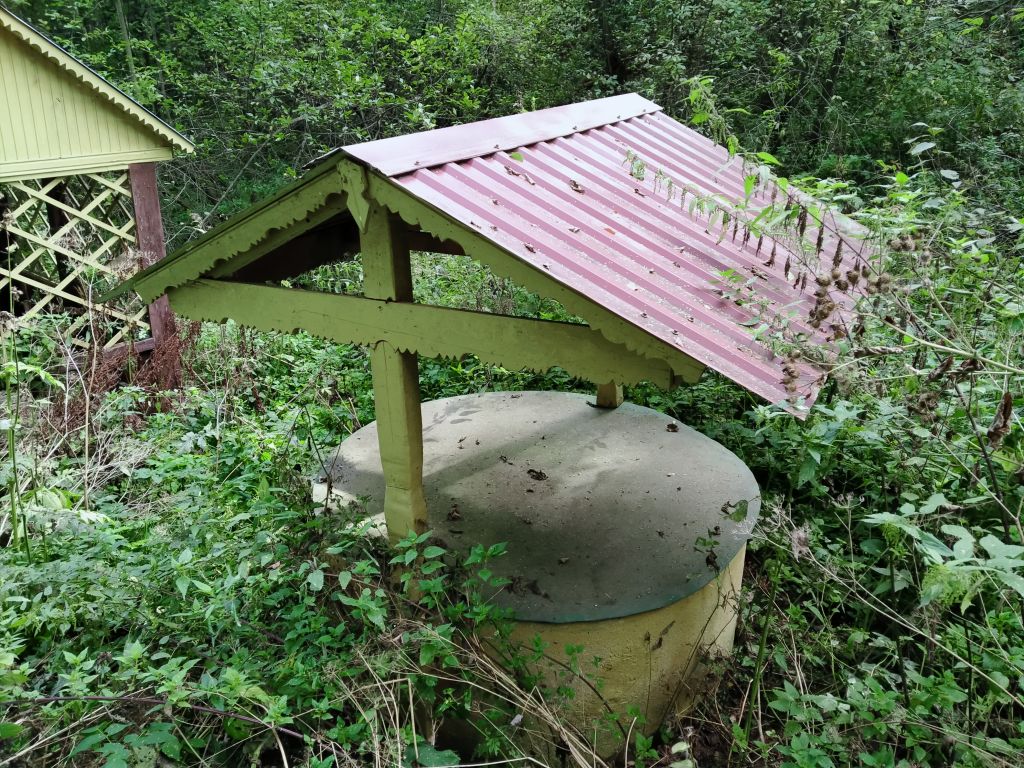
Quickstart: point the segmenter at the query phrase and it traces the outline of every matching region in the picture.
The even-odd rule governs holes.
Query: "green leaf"
[[[105,741],[107,737],[105,732],[101,727],[90,732],[86,731],[87,735],[79,741],[71,752],[69,756],[74,756],[82,752],[88,751],[98,744]]]
[[[922,514],[930,514],[941,508],[946,508],[954,505],[941,493],[934,493],[920,506],[919,511]]]
[[[936,537],[932,534],[921,530],[918,547],[927,557],[937,563],[941,563],[946,559],[954,556],[954,552]]]
[[[757,152],[756,157],[763,162],[771,165],[780,166],[781,162],[773,155],[767,152]]]
[[[956,560],[966,560],[974,556],[975,538],[968,529],[958,525],[943,525],[940,530],[947,535],[956,537],[956,541],[953,546],[953,555]]]
[[[757,177],[754,175],[749,175],[744,178],[744,195],[745,199],[749,199],[753,192],[757,182]]]
[[[403,764],[404,768],[441,768],[445,766],[457,766],[461,764],[459,756],[451,750],[439,750],[431,745],[424,742],[415,747],[411,746],[407,748]]]
[[[734,522],[743,522],[747,517],[749,506],[748,500],[741,500],[736,503],[735,507],[728,515],[729,519]]]
[[[9,722],[0,722],[0,740],[12,739],[17,737],[25,730],[23,725]]]
[[[103,765],[103,768],[129,768],[128,760],[131,759],[131,754],[123,744],[117,743],[111,743],[104,746],[101,751],[107,755],[106,761]]]
[[[419,657],[419,662],[420,666],[427,666],[433,662],[437,655],[436,649],[433,645],[427,644],[420,648]]]
[[[895,173],[894,179],[897,184],[902,186],[909,182],[909,176],[905,173],[900,171]]]
[[[818,463],[811,457],[806,457],[800,467],[797,479],[797,487],[801,487],[811,480],[817,475],[819,468]]]
[[[910,154],[916,156],[922,153],[935,147],[937,145],[933,142],[920,142],[912,147],[910,150]]]
[[[1024,596],[1024,577],[1009,571],[998,571],[996,573],[998,578],[1007,586]]]
[[[959,180],[960,177],[958,172],[954,170],[950,169],[941,169],[939,172],[942,177],[949,180],[954,181]]]
[[[193,557],[193,553],[190,548],[186,548],[180,552],[177,559],[177,563],[180,565],[185,565],[192,561]]]
[[[316,592],[322,590],[324,583],[324,572],[320,569],[316,569],[307,576],[306,582],[312,591]]]
[[[191,581],[188,577],[180,576],[175,581],[176,586],[181,594],[182,598],[186,598]]]
[[[423,557],[426,559],[433,559],[441,556],[445,554],[446,550],[437,546],[428,546],[423,553]]]
[[[1001,541],[993,535],[986,535],[979,542],[991,558],[1000,558],[1017,559],[1024,551],[1024,546],[1007,544]]]
[[[181,754],[181,743],[172,730],[174,726],[170,723],[160,722],[153,722],[144,732],[139,742],[143,744],[157,746],[164,755],[175,760],[179,759]]]
[[[341,571],[338,575],[338,579],[339,585],[341,589],[345,589],[350,585],[352,578],[352,573],[346,569],[345,571]]]
[[[519,151],[515,152],[509,153],[509,157],[514,160],[518,162],[524,162],[524,157]]]

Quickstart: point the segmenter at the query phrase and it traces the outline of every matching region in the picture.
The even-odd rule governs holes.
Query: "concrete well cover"
[[[558,623],[616,618],[663,607],[701,589],[730,562],[747,540],[760,508],[759,491],[751,472],[735,455],[714,441],[656,411],[628,403],[610,411],[593,407],[594,397],[557,392],[479,393],[423,403],[424,485],[432,529],[449,549],[465,552],[474,544],[508,542],[508,553],[495,561],[493,570],[513,582],[493,598],[497,604],[512,608],[520,620]],[[349,437],[332,457],[332,488],[345,500],[362,499],[370,516],[382,512],[384,485],[374,422]]]

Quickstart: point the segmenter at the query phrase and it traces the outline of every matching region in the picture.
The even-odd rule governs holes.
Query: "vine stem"
[[[925,340],[918,337],[901,327],[883,319],[883,324],[907,337],[915,343],[965,359],[973,359],[999,370],[1019,376],[1024,376],[1024,369],[1019,368],[984,357],[973,352]]]
[[[753,720],[754,709],[756,700],[759,696],[767,647],[767,639],[770,626],[770,618],[767,614],[762,625],[757,656],[751,690],[751,695],[744,730],[744,743],[749,744]],[[768,605],[774,605],[780,583],[779,572],[780,568],[777,561],[773,561],[774,567],[770,575],[771,583],[771,590]]]
[[[95,702],[108,702],[132,704],[151,704],[157,706],[164,706],[170,703],[166,698],[143,696],[110,696],[88,695],[86,696],[50,696],[27,699],[0,700],[2,704],[15,706],[40,705],[53,703],[90,701]],[[262,726],[272,731],[305,741],[307,735],[281,726],[276,726],[249,715],[227,711],[201,705],[187,703],[176,705],[190,710],[243,721]],[[321,744],[326,742],[315,734],[308,737]]]

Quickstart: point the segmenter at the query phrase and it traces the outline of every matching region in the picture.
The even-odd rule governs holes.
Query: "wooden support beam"
[[[622,385],[613,381],[598,386],[596,400],[596,407],[613,409],[618,407],[624,402],[623,389]]]
[[[390,540],[394,543],[413,533],[419,534],[427,530],[427,511],[423,487],[423,443],[417,355],[414,351],[403,351],[388,341],[378,341],[372,346],[371,363],[379,446],[386,486],[384,512]],[[413,289],[409,248],[396,231],[392,217],[384,208],[372,204],[360,239],[364,279],[364,293],[368,298],[392,302],[413,302]]]
[[[150,162],[129,165],[129,178],[135,216],[137,246],[142,255],[143,266],[147,267],[163,259],[166,254],[164,233],[155,164]],[[149,303],[149,322],[155,353],[166,355],[166,359],[161,359],[158,368],[161,388],[171,389],[181,386],[181,362],[175,339],[177,331],[174,316],[167,297],[162,296]]]
[[[174,310],[190,319],[220,322],[230,319],[258,329],[291,332],[298,330],[338,342],[372,345],[383,340],[398,349],[428,357],[458,358],[473,353],[485,362],[513,370],[526,369],[543,372],[556,365],[580,379],[631,384],[648,381],[668,390],[676,383],[673,371],[665,361],[644,357],[608,340],[589,326],[414,304],[216,280],[199,280],[168,291]]]

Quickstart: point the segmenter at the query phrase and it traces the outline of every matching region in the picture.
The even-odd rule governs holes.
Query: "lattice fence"
[[[89,174],[0,184],[0,309],[24,318],[54,315],[69,317],[71,321],[58,324],[72,344],[81,347],[99,346],[109,348],[125,341],[147,339],[150,335],[146,305],[132,300],[101,306],[95,299],[142,265],[136,245],[134,206],[127,172]]]

